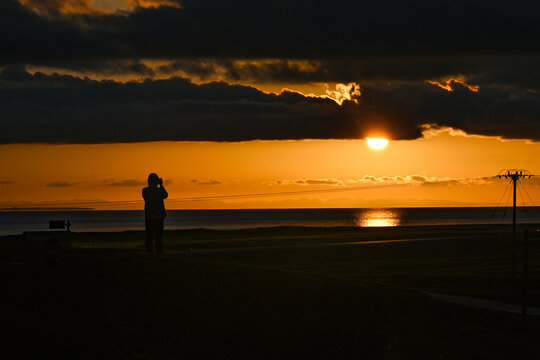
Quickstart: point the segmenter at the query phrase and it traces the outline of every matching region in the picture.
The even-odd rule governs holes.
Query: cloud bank
[[[169,73],[179,70],[213,80],[222,73],[227,81],[254,79],[261,81],[322,81],[347,83],[371,80],[416,81],[462,75],[474,83],[518,85],[537,89],[539,78],[539,53],[536,46],[540,33],[540,23],[536,20],[540,9],[540,2],[523,0],[465,0],[341,1],[337,6],[326,1],[268,0],[248,2],[240,0],[121,0],[110,2],[83,0],[5,0],[0,2],[0,29],[3,35],[0,39],[0,66],[17,64],[51,66],[82,71],[126,72],[148,76],[158,72]],[[167,61],[154,67],[144,64],[145,60]]]
[[[536,45],[540,36],[540,1],[466,0],[341,1],[338,5],[320,0],[265,0],[248,2],[241,0],[117,0],[113,2],[84,0],[0,0],[0,69],[0,120],[3,127],[0,143],[97,143],[169,140],[208,141],[228,141],[300,139],[357,139],[378,132],[393,139],[413,139],[421,136],[423,125],[455,128],[470,134],[539,140],[540,53]],[[324,83],[339,84],[327,92],[334,99],[308,96],[292,91],[271,95],[249,86],[232,84],[301,84]],[[122,83],[114,80],[99,82],[81,77],[97,74],[118,78],[122,74],[139,81]],[[78,77],[25,72],[26,68],[56,69],[82,75]]]
[[[513,1],[447,0],[434,2],[429,0],[385,1],[361,1],[343,0],[338,6],[321,0],[308,1],[292,0],[266,0],[251,2],[232,0],[224,2],[219,0],[139,1],[116,1],[131,8],[131,12],[94,13],[84,10],[96,8],[87,0],[49,0],[45,1],[25,0],[6,0],[1,2],[2,25],[17,38],[1,39],[4,44],[14,45],[16,41],[21,46],[8,48],[21,58],[34,54],[29,58],[33,61],[41,56],[30,47],[36,45],[49,51],[40,55],[47,58],[60,46],[62,53],[53,56],[58,59],[80,58],[79,50],[85,48],[92,57],[143,58],[211,57],[228,58],[357,58],[389,55],[411,55],[419,52],[445,55],[503,53],[507,51],[530,52],[530,45],[536,41],[539,31],[537,16],[540,6],[537,2],[522,0]],[[81,8],[73,16],[52,18],[39,15],[44,12],[48,14],[63,13],[68,8]],[[67,33],[55,32],[60,28],[67,30],[73,43],[62,43]],[[34,36],[40,37],[29,43],[22,42]]]
[[[199,85],[182,78],[136,82],[97,81],[69,76],[34,74],[18,69],[5,69],[0,74],[0,116],[5,128],[0,135],[0,143],[101,143],[157,141],[230,141],[304,139],[358,139],[382,132],[389,138],[398,140],[419,138],[426,124],[455,128],[472,134],[540,140],[540,96],[537,92],[512,87],[488,86],[477,89],[458,81],[451,81],[444,84],[426,83],[373,86],[347,87],[353,92],[339,101],[341,105],[329,98],[306,96],[298,92],[285,91],[280,94],[265,93],[253,87],[214,82]]]

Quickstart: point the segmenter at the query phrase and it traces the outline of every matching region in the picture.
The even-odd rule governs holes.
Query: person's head
[[[148,177],[148,186],[151,187],[155,187],[159,184],[160,180],[157,174],[153,173],[150,173]]]

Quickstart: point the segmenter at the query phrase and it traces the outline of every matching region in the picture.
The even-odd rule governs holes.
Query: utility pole
[[[534,176],[528,170],[520,169],[502,169],[497,176],[497,177],[502,179],[503,178],[512,180],[513,186],[513,216],[512,239],[512,277],[515,281],[516,271],[516,202],[517,186],[517,182],[522,178],[530,178]]]

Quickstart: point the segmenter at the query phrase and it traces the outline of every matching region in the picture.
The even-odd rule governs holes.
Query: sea
[[[512,220],[512,208],[500,207],[467,207],[463,208],[451,207],[428,208],[348,208],[314,209],[201,210],[168,210],[164,228],[171,230],[178,229],[233,229],[286,226],[331,227],[382,227],[434,225],[483,224],[510,224]],[[69,220],[73,232],[106,232],[144,229],[144,212],[138,210],[120,211],[0,211],[0,235],[20,234],[25,231],[39,231],[48,229],[50,220]],[[540,224],[540,207],[517,207],[517,223]]]

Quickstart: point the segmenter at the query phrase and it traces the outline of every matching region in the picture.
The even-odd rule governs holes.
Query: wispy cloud
[[[378,176],[367,175],[358,179],[342,179],[330,178],[308,179],[285,179],[272,181],[269,185],[300,185],[304,186],[311,185],[318,185],[351,186],[355,186],[364,184],[379,185],[416,185],[441,186],[453,184],[470,186],[475,185],[481,185],[493,182],[500,181],[494,177],[461,178],[441,177],[431,177],[419,174],[413,174],[404,176]]]
[[[316,178],[314,179],[296,179],[290,180],[286,179],[282,180],[276,180],[270,183],[272,185],[344,185],[343,181],[333,178]]]
[[[199,185],[218,185],[222,184],[220,181],[212,179],[205,181],[201,181],[196,179],[192,179],[191,182],[191,183]]]
[[[45,184],[46,187],[55,188],[61,188],[74,186],[80,184],[75,182],[61,181],[53,181]]]
[[[458,178],[444,177],[431,177],[419,174],[411,174],[413,175],[401,176],[383,176],[379,177],[367,175],[362,178],[357,180],[351,179],[346,181],[347,184],[358,184],[362,183],[377,184],[411,184],[416,185],[441,186],[454,184],[470,186],[475,185],[481,185],[497,181],[495,177]]]
[[[108,180],[104,180],[99,184],[103,186],[124,187],[146,186],[146,182],[141,180],[131,179],[116,180],[112,179],[106,179]]]

